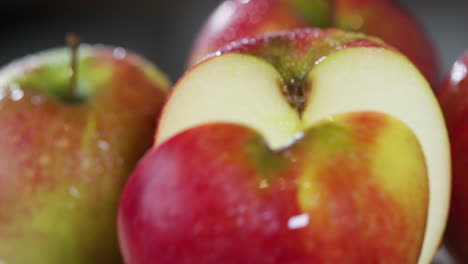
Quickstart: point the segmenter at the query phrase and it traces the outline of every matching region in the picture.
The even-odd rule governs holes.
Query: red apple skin
[[[455,64],[445,80],[438,94],[438,98],[442,108],[447,125],[451,144],[452,166],[452,192],[450,212],[446,233],[446,242],[448,247],[455,257],[462,263],[468,263],[468,160],[468,69],[468,50]]]
[[[409,214],[406,205],[395,200],[395,194],[381,189],[376,182],[370,180],[373,176],[367,163],[374,141],[387,124],[381,113],[359,113],[345,117],[349,123],[350,140],[360,146],[358,151],[350,156],[325,145],[315,144],[322,138],[337,136],[334,125],[306,131],[303,137],[292,146],[277,152],[271,151],[258,133],[244,126],[224,123],[212,123],[186,130],[148,152],[135,171],[125,188],[119,211],[119,236],[122,253],[127,264],[181,264],[198,263],[209,264],[222,263],[226,264],[335,263],[416,263],[423,238],[427,207],[427,181],[421,181],[414,196],[420,206]],[[317,166],[318,174],[313,177],[312,184],[320,187],[320,202],[304,212],[298,194],[301,183],[301,178],[310,166]],[[314,198],[306,196],[306,204],[311,203]],[[367,228],[375,224],[382,228]]]
[[[116,226],[117,207],[121,191],[135,164],[151,145],[158,113],[165,99],[168,88],[165,80],[158,81],[148,73],[153,66],[135,55],[120,48],[116,49],[95,46],[86,48],[88,55],[79,57],[83,67],[78,73],[78,81],[95,90],[81,102],[65,102],[59,95],[43,89],[68,89],[68,83],[62,83],[63,86],[54,87],[55,76],[62,72],[66,75],[68,69],[66,65],[61,68],[48,67],[50,62],[40,55],[18,61],[2,70],[10,73],[9,80],[2,79],[0,89],[0,263],[77,263],[122,263],[117,241]]]
[[[189,65],[193,65],[210,53],[218,50],[233,41],[265,33],[302,27],[318,27],[322,28],[333,27],[351,31],[357,31],[378,37],[395,47],[409,58],[420,70],[430,83],[436,84],[439,77],[439,70],[437,53],[431,41],[418,21],[406,10],[392,0],[311,0],[307,1],[295,0],[227,0],[218,7],[208,20],[197,37],[189,61]]]
[[[393,0],[336,0],[333,2],[335,22],[334,25],[345,30],[350,30],[359,31],[369,35],[377,36],[390,45],[395,47],[404,54],[415,64],[430,83],[434,85],[438,82],[440,71],[439,67],[438,54],[431,39],[429,38],[424,29],[415,17]]]
[[[301,72],[308,72],[318,61],[335,52],[343,49],[357,47],[372,47],[390,49],[395,49],[379,39],[358,33],[351,33],[336,29],[327,29],[323,30],[314,28],[301,28],[297,29],[280,31],[260,35],[250,38],[232,42],[222,48],[215,53],[208,55],[205,59],[229,53],[239,53],[248,54],[260,57],[274,65],[285,79],[289,77],[298,79]]]

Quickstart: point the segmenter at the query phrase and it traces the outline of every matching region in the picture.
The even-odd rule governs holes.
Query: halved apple
[[[226,124],[208,125],[221,122],[235,123],[256,130],[265,140],[271,151],[287,157],[284,174],[280,173],[283,160],[259,154],[251,158],[255,169],[246,169],[245,173],[250,175],[281,174],[270,182],[257,177],[260,192],[271,185],[281,191],[281,184],[296,184],[297,199],[288,200],[291,208],[302,208],[290,224],[307,225],[310,217],[337,224],[324,225],[322,231],[312,228],[316,236],[308,237],[309,243],[286,239],[283,246],[274,247],[277,252],[261,263],[308,263],[314,260],[320,263],[415,263],[420,255],[420,263],[429,263],[438,248],[447,217],[450,177],[449,148],[443,117],[428,83],[408,59],[378,40],[361,35],[332,30],[305,29],[277,33],[234,43],[188,71],[176,85],[163,110],[156,136],[155,149],[143,160],[126,188],[121,205],[119,221],[120,240],[127,263],[139,263],[135,245],[142,245],[137,234],[147,234],[156,245],[176,245],[182,256],[171,263],[186,263],[184,258],[192,253],[196,263],[218,263],[194,256],[204,251],[194,245],[185,247],[162,233],[161,224],[169,219],[186,224],[208,229],[211,233],[193,242],[206,246],[211,240],[215,249],[211,254],[218,261],[228,260],[213,234],[218,234],[222,241],[232,235],[239,244],[254,238],[248,236],[256,233],[227,228],[225,233],[216,231],[214,212],[220,208],[190,194],[196,191],[205,199],[202,190],[230,197],[232,191],[251,197],[249,191],[234,184],[228,189],[224,184],[231,184],[230,175],[240,167],[225,161],[226,157],[244,159],[246,154],[230,151],[230,146],[239,139],[235,135],[243,135],[247,131]],[[399,200],[389,206],[362,194],[360,187]],[[342,134],[325,126],[347,127],[354,123],[355,132]],[[232,129],[232,134],[214,144],[209,138]],[[424,189],[425,179],[421,162],[427,166],[430,194]],[[338,226],[351,232],[340,233],[339,240],[329,228]],[[376,168],[362,163],[362,159],[381,161]],[[238,250],[240,261],[251,244],[247,243]],[[354,173],[361,175],[373,171],[373,176],[360,178],[356,185]],[[300,243],[301,253],[296,253],[288,243]],[[289,224],[272,215],[271,220],[282,226]],[[313,181],[305,183],[299,175],[312,175]],[[335,203],[344,191],[347,203]],[[190,218],[204,213],[211,220]],[[315,143],[308,147],[305,139],[313,137]],[[223,229],[227,220],[219,218],[219,228]],[[377,140],[385,131],[390,131],[383,141]],[[177,241],[190,238],[178,233]],[[325,156],[326,150],[336,151],[335,155]],[[136,223],[145,230],[131,230]],[[309,211],[317,204],[324,210]],[[419,143],[424,159],[418,159]],[[334,181],[332,191],[324,186]],[[216,192],[209,188],[222,188],[225,192]],[[313,168],[329,168],[327,173]],[[200,138],[191,144],[187,138]],[[373,218],[375,212],[370,206],[378,211],[379,217]],[[385,180],[374,182],[382,174]],[[316,252],[326,248],[324,256]],[[185,152],[174,146],[184,145]],[[294,174],[292,182],[285,175]],[[188,186],[183,186],[182,179],[187,179]],[[240,140],[241,150],[247,141]],[[189,158],[199,161],[197,167]],[[362,141],[373,151],[368,152]],[[351,251],[368,250],[360,254]],[[348,147],[357,151],[349,154]],[[225,199],[212,195],[211,199]],[[288,236],[278,231],[278,236]],[[179,187],[183,194],[176,194]]]

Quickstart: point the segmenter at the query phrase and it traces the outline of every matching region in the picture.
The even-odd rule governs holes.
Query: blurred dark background
[[[124,1],[102,0],[0,0],[0,66],[16,58],[45,49],[63,45],[65,32],[72,31],[81,35],[84,42],[109,44],[123,47],[139,52],[167,72],[174,82],[183,73],[186,58],[196,34],[206,18],[222,0],[130,0]],[[408,8],[420,19],[435,42],[439,51],[444,73],[453,62],[468,46],[468,0],[400,0],[400,3]]]

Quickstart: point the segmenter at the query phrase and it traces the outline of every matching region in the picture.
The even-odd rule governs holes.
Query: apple
[[[116,221],[119,198],[125,182],[137,162],[152,144],[157,115],[163,105],[169,86],[167,78],[156,68],[144,59],[124,49],[95,45],[82,45],[77,56],[71,56],[68,48],[53,49],[20,59],[0,69],[0,263],[76,264],[89,263],[122,263],[117,240]]]
[[[468,50],[460,59],[456,61],[438,93],[438,98],[440,103],[446,120],[451,146],[452,162],[453,166],[452,175],[452,193],[451,206],[446,234],[446,240],[448,248],[461,263],[468,263],[468,181],[467,177],[468,165],[468,140],[467,135],[468,119]]]
[[[118,219],[119,239],[126,264],[157,263],[257,263],[417,263],[429,263],[437,250],[445,225],[449,202],[450,174],[449,146],[444,121],[436,99],[427,81],[407,58],[378,40],[361,34],[333,30],[302,29],[263,35],[249,41],[235,42],[192,68],[177,82],[166,103],[159,120],[154,147],[139,164],[125,187],[121,200]]]
[[[403,123],[385,115],[366,112],[334,117],[335,121],[326,121],[304,131],[304,136],[287,149],[272,151],[258,132],[245,126],[219,123],[203,125],[183,132],[149,154],[135,172],[122,201],[122,214],[123,253],[127,264],[144,263],[233,263],[416,263],[423,241],[428,205],[428,182],[425,161],[417,139]],[[401,150],[406,160],[392,154]]]
[[[438,81],[439,73],[437,54],[431,41],[415,17],[393,0],[226,0],[217,8],[204,25],[197,37],[188,64],[193,65],[208,54],[217,50],[233,41],[263,33],[309,26],[325,28],[332,27],[350,31],[357,31],[376,36],[382,39],[389,44],[397,48],[413,62],[430,82],[434,84]]]

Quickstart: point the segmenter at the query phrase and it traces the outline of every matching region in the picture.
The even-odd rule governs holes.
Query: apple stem
[[[70,99],[74,99],[76,97],[77,69],[77,62],[78,52],[80,44],[80,38],[77,34],[73,33],[67,33],[66,37],[66,41],[67,45],[70,49],[71,53],[70,72],[70,76],[69,89],[68,94]]]
[[[298,80],[294,78],[290,78],[288,83],[284,84],[282,88],[282,92],[285,96],[287,101],[291,106],[297,110],[300,116],[302,116],[302,113],[305,107],[305,105],[310,89],[309,84],[303,81]]]

